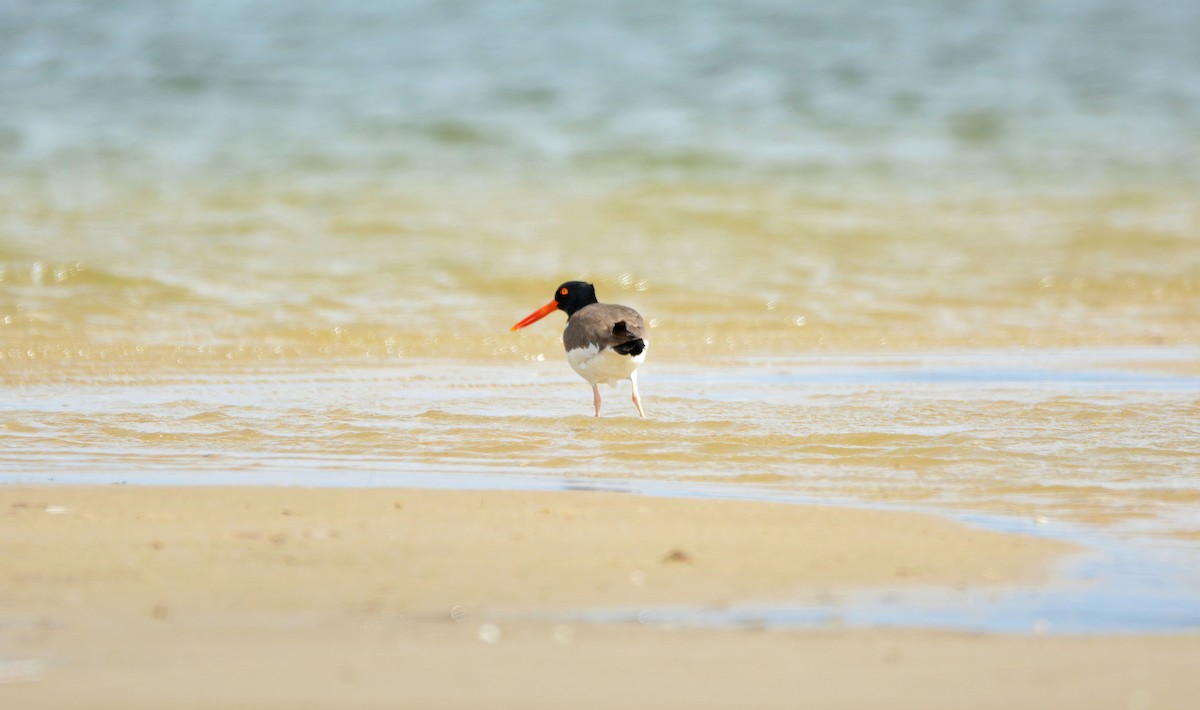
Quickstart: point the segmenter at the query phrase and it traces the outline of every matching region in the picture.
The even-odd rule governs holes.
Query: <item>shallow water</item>
[[[73,474],[138,481],[142,469],[169,483],[172,471],[221,472],[224,481],[242,472],[282,484],[319,471],[326,480],[362,481],[360,473],[410,472],[424,467],[442,472],[752,484],[809,495],[900,502],[1123,526],[1131,530],[1200,539],[1200,374],[1171,372],[1175,366],[1192,367],[1200,350],[1163,348],[1151,350],[1004,352],[890,356],[827,356],[704,364],[650,363],[643,368],[643,388],[650,419],[636,419],[627,386],[604,389],[605,417],[590,417],[590,391],[559,359],[498,365],[403,361],[370,367],[355,362],[184,374],[94,376],[12,387],[0,408],[4,473],[29,476]]]
[[[312,2],[129,2],[107,4],[16,2],[0,6],[0,473],[4,480],[402,484],[463,475],[537,485],[567,480],[753,486],[768,493],[983,513],[1103,527],[1119,538],[1200,545],[1200,152],[1192,150],[1200,103],[1197,3],[1079,0],[1051,3],[702,2],[677,11],[637,2],[401,3],[361,8]],[[595,281],[601,299],[635,306],[649,319],[651,347],[642,382],[650,420],[635,421],[626,388],[606,393],[605,419],[591,419],[589,390],[562,362],[559,315],[513,335],[507,329],[571,277]]]

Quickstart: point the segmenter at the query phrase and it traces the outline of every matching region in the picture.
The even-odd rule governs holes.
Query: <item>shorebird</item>
[[[569,281],[558,287],[553,300],[511,327],[511,332],[530,325],[556,310],[563,310],[569,316],[562,338],[568,361],[572,368],[593,387],[595,415],[600,416],[601,398],[598,385],[628,378],[632,385],[632,400],[641,418],[645,417],[637,386],[636,369],[644,361],[647,347],[644,322],[640,314],[631,308],[620,305],[599,303],[592,284],[580,281]]]

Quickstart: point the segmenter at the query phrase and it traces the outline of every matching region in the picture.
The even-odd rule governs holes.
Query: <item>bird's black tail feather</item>
[[[638,337],[627,342],[614,346],[613,350],[620,354],[634,356],[640,355],[645,350],[645,345],[643,340]]]
[[[645,348],[645,343],[642,339],[632,335],[628,330],[625,321],[619,321],[614,324],[612,331],[615,337],[627,337],[629,339],[612,347],[617,353],[624,355],[636,356],[641,354]]]

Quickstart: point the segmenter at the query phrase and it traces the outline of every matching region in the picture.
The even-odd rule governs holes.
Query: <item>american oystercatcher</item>
[[[554,299],[513,326],[510,332],[528,326],[556,310],[564,310],[569,317],[562,337],[568,361],[574,370],[592,385],[594,397],[595,415],[600,416],[601,398],[598,385],[624,379],[630,380],[632,385],[632,400],[641,417],[645,418],[637,386],[636,369],[644,361],[647,345],[644,322],[640,314],[631,308],[620,305],[599,303],[592,284],[580,281],[568,281],[557,288]]]

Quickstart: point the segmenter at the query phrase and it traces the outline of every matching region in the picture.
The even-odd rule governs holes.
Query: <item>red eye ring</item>
[[[563,295],[567,295],[568,293],[568,289],[564,287],[560,290],[560,294]]]

